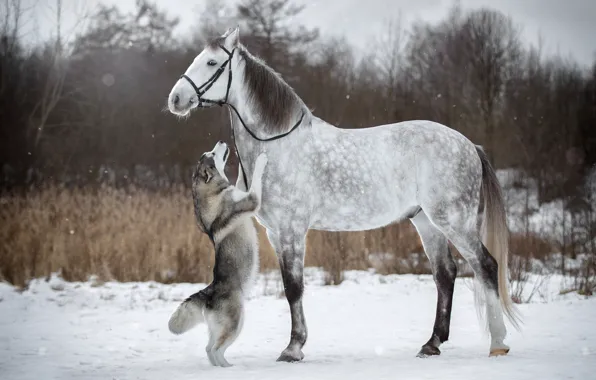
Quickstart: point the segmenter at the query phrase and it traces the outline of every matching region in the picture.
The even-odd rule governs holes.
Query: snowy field
[[[204,350],[207,340],[205,324],[181,336],[174,336],[166,329],[169,316],[181,300],[203,286],[188,284],[166,285],[151,283],[64,283],[58,279],[33,281],[27,291],[19,293],[6,284],[0,284],[0,378],[7,380],[34,379],[219,379],[343,379],[459,379],[533,379],[594,379],[596,375],[596,298],[586,299],[575,294],[557,295],[560,285],[554,277],[546,293],[531,304],[521,305],[525,323],[522,333],[511,330],[507,342],[512,348],[507,357],[488,358],[488,340],[476,318],[470,280],[458,279],[455,293],[450,341],[443,345],[441,357],[419,359],[414,356],[430,335],[435,313],[435,286],[430,276],[398,275],[380,276],[367,272],[347,272],[347,281],[336,287],[322,287],[320,271],[308,269],[304,304],[309,330],[309,339],[304,349],[305,359],[302,363],[277,363],[275,359],[288,342],[290,323],[289,311],[285,298],[279,298],[280,283],[278,278],[268,280],[262,275],[248,304],[244,331],[225,356],[234,366],[230,368],[215,368],[209,364]]]

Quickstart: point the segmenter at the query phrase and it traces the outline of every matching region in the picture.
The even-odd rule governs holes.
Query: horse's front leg
[[[303,310],[302,299],[304,288],[303,270],[304,264],[306,234],[307,228],[292,228],[290,229],[284,229],[279,232],[268,231],[268,237],[278,256],[284,287],[285,294],[289,304],[291,315],[291,329],[290,342],[286,349],[282,352],[277,361],[293,362],[302,360],[304,356],[302,349],[307,339],[307,328]]]

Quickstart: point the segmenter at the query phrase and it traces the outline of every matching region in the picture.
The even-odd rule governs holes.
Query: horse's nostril
[[[178,104],[180,100],[180,99],[179,95],[175,95],[174,99],[173,100],[174,105],[178,105]]]

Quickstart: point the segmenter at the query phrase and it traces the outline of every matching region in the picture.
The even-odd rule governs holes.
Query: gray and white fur
[[[169,320],[169,330],[175,334],[182,334],[202,322],[208,323],[209,339],[206,350],[210,363],[215,366],[229,367],[230,363],[224,357],[225,351],[237,338],[243,326],[244,306],[244,299],[251,287],[258,267],[258,236],[252,218],[261,206],[261,179],[268,159],[264,153],[258,157],[252,179],[252,185],[247,193],[230,184],[223,170],[230,150],[224,142],[218,142],[212,151],[203,154],[194,171],[192,181],[192,190],[195,215],[199,226],[212,240],[215,250],[215,262],[212,282],[204,289],[190,296],[178,307]]]

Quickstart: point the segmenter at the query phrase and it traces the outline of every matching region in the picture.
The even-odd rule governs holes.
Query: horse
[[[192,110],[217,106],[228,106],[234,143],[239,162],[237,186],[245,191],[249,187],[256,159],[264,151],[270,160],[262,181],[262,206],[255,218],[266,228],[267,236],[278,257],[285,292],[291,315],[291,330],[289,343],[277,360],[291,362],[304,360],[303,348],[308,336],[302,301],[304,287],[303,272],[307,232],[311,230],[336,231],[359,231],[375,229],[408,219],[414,224],[429,262],[437,289],[436,316],[430,339],[422,346],[417,356],[424,357],[440,354],[440,345],[449,339],[452,300],[457,269],[448,244],[450,240],[475,273],[476,310],[486,317],[490,338],[489,356],[506,355],[510,349],[504,342],[507,332],[503,315],[518,329],[521,319],[507,288],[508,229],[502,191],[495,173],[483,149],[455,130],[433,121],[415,120],[356,129],[343,129],[332,125],[316,116],[281,76],[241,44],[238,26],[209,41],[175,83],[168,96],[168,110],[179,117],[188,117]],[[484,210],[479,209],[482,196]]]

